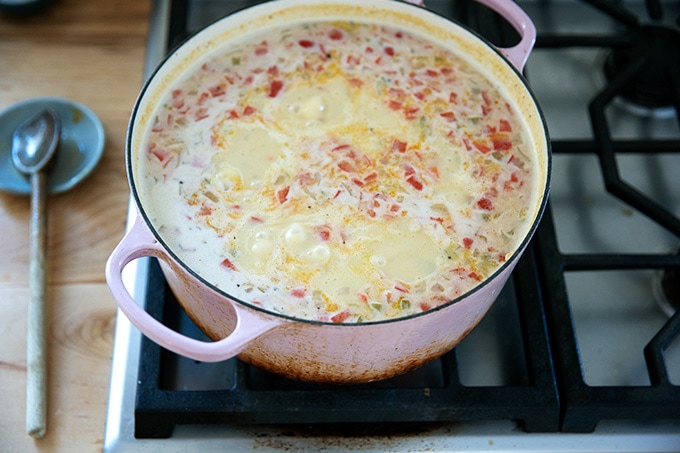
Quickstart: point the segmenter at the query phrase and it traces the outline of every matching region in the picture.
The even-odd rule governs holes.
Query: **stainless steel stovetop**
[[[543,110],[555,151],[549,217],[556,233],[556,249],[563,260],[563,279],[545,278],[549,282],[564,286],[570,306],[563,323],[573,325],[573,340],[578,353],[576,367],[585,391],[613,388],[613,399],[655,385],[646,365],[644,348],[669,321],[674,309],[662,309],[660,302],[661,256],[673,256],[680,243],[680,233],[674,228],[680,215],[680,122],[674,107],[641,107],[617,97],[605,104],[604,115],[615,152],[614,167],[625,184],[662,207],[676,223],[662,226],[640,210],[636,204],[623,201],[606,189],[599,157],[588,148],[594,136],[602,139],[602,131],[593,126],[587,105],[608,85],[603,69],[610,50],[597,45],[608,35],[620,36],[626,16],[614,20],[592,5],[576,0],[518,1],[536,23],[540,39],[525,69],[527,78]],[[680,420],[601,420],[593,433],[527,433],[511,420],[439,423],[425,429],[387,435],[350,436],[292,431],[281,425],[178,425],[169,439],[135,439],[134,410],[141,337],[123,315],[118,316],[104,451],[264,450],[372,451],[680,451]],[[499,348],[494,319],[480,326],[456,349],[460,361],[472,365],[459,375],[463,385],[489,387],[508,381],[502,370],[480,358],[480,350],[492,361],[506,359],[503,348]],[[166,53],[168,15],[172,2],[160,0],[155,2],[147,58],[148,73]],[[198,30],[242,2],[191,0],[187,1],[186,30]],[[680,1],[663,1],[664,21],[651,21],[643,1],[617,2],[645,23],[665,27],[680,35]],[[680,337],[676,337],[662,352],[669,386],[680,386]],[[126,269],[127,284],[138,300],[143,300],[149,261],[139,260]],[[556,367],[575,361],[560,346],[562,321],[548,323]],[[197,376],[198,365],[187,362],[173,384],[181,388]],[[559,36],[579,36],[580,46],[565,45]],[[641,256],[649,265],[631,265],[623,257]],[[425,2],[434,9],[447,7],[450,1]],[[638,145],[652,139],[655,152],[647,152]],[[537,251],[539,262],[554,251]],[[680,109],[680,81],[674,95]],[[676,38],[675,56],[680,54],[680,38]],[[555,312],[547,296],[547,314]],[[583,259],[594,254],[601,257],[592,262]],[[670,263],[678,269],[680,259]]]

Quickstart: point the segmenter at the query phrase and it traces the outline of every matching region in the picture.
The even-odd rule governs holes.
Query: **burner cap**
[[[662,270],[658,272],[654,290],[657,301],[665,313],[671,316],[680,309],[680,268],[676,267]],[[680,256],[680,247],[674,253]]]
[[[633,35],[633,45],[628,47],[614,48],[606,59],[604,69],[605,75],[609,81],[613,81],[631,66],[638,58],[647,57],[646,63],[621,90],[620,94],[622,98],[634,104],[647,108],[667,108],[673,106],[673,87],[671,82],[670,67],[680,62],[680,30],[663,25],[643,25],[632,31]],[[675,85],[680,86],[679,79]]]

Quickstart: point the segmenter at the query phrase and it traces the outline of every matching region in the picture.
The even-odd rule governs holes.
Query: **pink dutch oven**
[[[517,250],[494,274],[468,293],[448,303],[423,313],[386,321],[357,324],[337,324],[296,319],[264,310],[233,298],[224,290],[216,288],[189,267],[169,248],[146,216],[135,182],[134,156],[139,152],[144,131],[149,127],[155,102],[178,74],[200,55],[210,42],[229,29],[275,26],[312,10],[321,18],[326,14],[325,9],[305,7],[311,5],[332,5],[336,0],[278,0],[246,9],[222,19],[191,38],[163,62],[141,92],[131,117],[126,152],[128,175],[137,210],[137,220],[112,253],[106,265],[106,278],[119,308],[142,333],[168,350],[199,361],[221,361],[237,356],[247,363],[290,378],[313,382],[356,383],[384,379],[410,371],[448,352],[475,327],[491,306],[506,282],[538,223],[547,201],[550,169],[549,142],[540,110],[520,73],[534,44],[536,34],[531,19],[511,0],[478,0],[504,17],[519,32],[521,39],[515,47],[498,49],[465,28],[422,7],[390,0],[344,0],[336,4],[353,7],[359,17],[367,15],[389,21],[393,17],[410,17],[401,27],[412,27],[421,33],[436,33],[484,66],[507,90],[525,119],[538,163],[539,181],[531,228]],[[165,326],[146,313],[126,291],[121,274],[126,265],[135,259],[147,256],[158,257],[169,285],[189,317],[214,341],[206,342],[189,338]]]

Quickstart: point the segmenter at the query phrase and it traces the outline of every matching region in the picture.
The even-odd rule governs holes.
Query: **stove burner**
[[[631,46],[615,48],[606,59],[604,67],[605,77],[612,82],[625,75],[629,71],[633,71],[631,78],[624,84],[619,93],[624,100],[641,107],[651,109],[667,109],[674,106],[674,90],[680,89],[680,80],[673,80],[673,71],[677,76],[680,59],[680,29],[664,25],[652,24],[642,25],[632,31],[633,44]]]
[[[661,280],[661,285],[668,304],[673,307],[673,310],[677,311],[680,307],[680,269],[669,269],[663,273],[663,276]]]
[[[655,296],[660,306],[667,315],[673,316],[676,311],[680,310],[680,268],[676,267],[662,270],[657,273],[654,290]],[[680,247],[675,250],[675,255],[680,255]]]

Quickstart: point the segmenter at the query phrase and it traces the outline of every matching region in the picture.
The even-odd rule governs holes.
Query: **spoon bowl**
[[[35,116],[28,119],[14,131],[12,142],[12,162],[21,173],[32,175],[40,171],[47,170],[55,155],[61,134],[61,120],[55,111],[48,108],[40,112]]]

